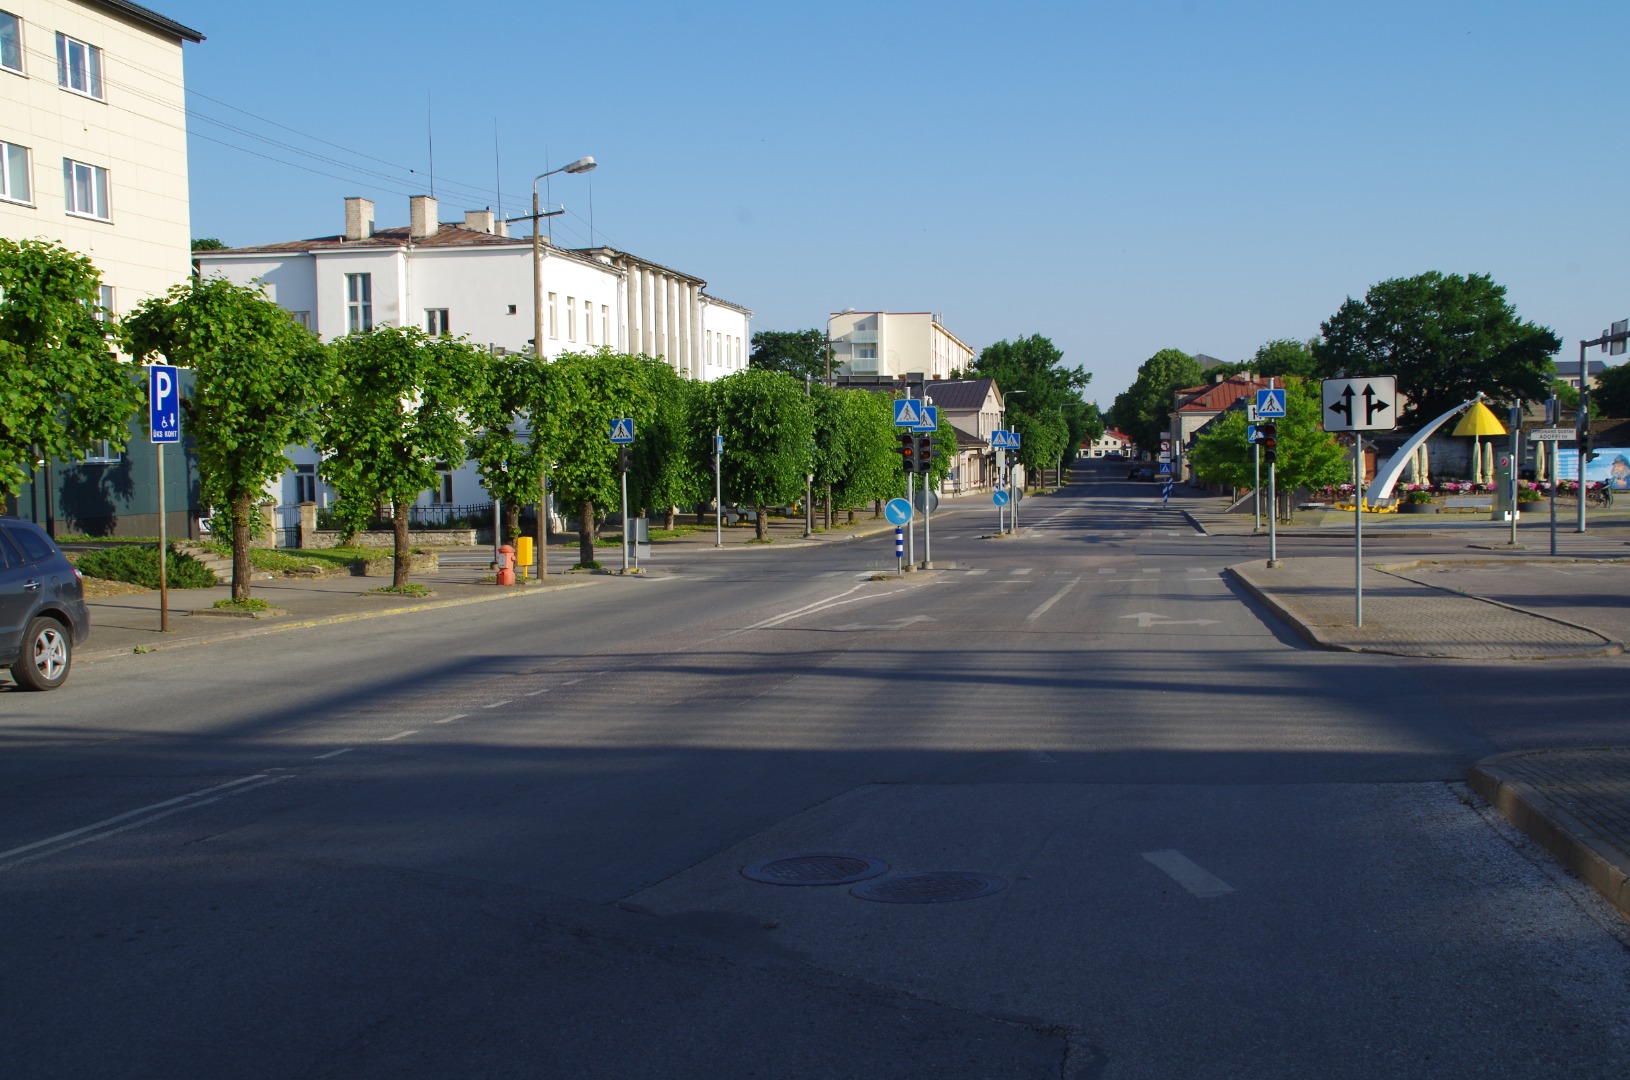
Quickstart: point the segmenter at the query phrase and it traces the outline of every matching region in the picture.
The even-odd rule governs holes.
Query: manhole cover
[[[986,896],[1006,888],[1007,881],[999,877],[976,872],[954,871],[931,871],[896,875],[858,885],[850,890],[852,895],[862,899],[880,902],[922,904],[966,900]]]
[[[807,886],[848,884],[877,876],[888,870],[887,863],[863,856],[847,854],[807,853],[788,856],[779,856],[759,861],[744,867],[741,872],[747,878],[764,883]]]

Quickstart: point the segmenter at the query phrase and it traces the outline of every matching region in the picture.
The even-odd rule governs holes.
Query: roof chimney
[[[489,209],[480,211],[465,211],[463,228],[470,231],[492,234],[495,232],[495,213]]]
[[[437,202],[433,197],[420,195],[410,197],[410,237],[417,239],[433,236],[439,229]]]
[[[345,197],[346,222],[344,238],[349,241],[366,239],[372,236],[374,231],[374,204],[372,200],[361,197]]]

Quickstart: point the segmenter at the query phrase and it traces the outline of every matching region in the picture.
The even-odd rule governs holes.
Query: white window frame
[[[32,153],[29,147],[18,144],[0,141],[0,200],[33,207]],[[19,179],[17,173],[18,150],[20,154],[22,171],[20,181],[24,190],[18,194]]]
[[[548,334],[551,339],[558,339],[558,300],[556,292],[549,292],[548,297]]]
[[[586,298],[583,302],[584,338],[585,343],[591,345],[595,344],[593,319],[594,313],[594,304]]]
[[[66,212],[71,216],[111,222],[108,170],[102,167],[64,157],[64,199]],[[88,180],[91,206],[88,210],[81,207],[78,193],[81,180],[81,169]]]
[[[102,49],[57,31],[56,40],[59,86],[66,91],[100,101],[105,101],[102,61]],[[74,51],[76,47],[83,51],[80,65],[74,64]],[[75,85],[76,77],[84,85]]]
[[[576,302],[575,297],[567,296],[565,307],[565,318],[567,333],[567,340],[576,343],[576,333],[575,310]]]
[[[348,332],[370,332],[373,328],[373,309],[371,293],[371,273],[345,274],[347,323]]]
[[[21,17],[7,11],[0,11],[0,20],[10,19],[12,23],[16,53],[16,62],[15,66],[5,63],[4,53],[0,51],[0,70],[7,71],[20,75],[25,75],[25,70],[23,64],[24,48],[23,33],[23,21]]]
[[[454,473],[449,463],[438,464],[438,485],[429,491],[432,506],[453,506],[453,477]]]
[[[84,459],[84,464],[120,464],[123,460],[123,452],[115,448],[110,440],[104,439],[93,443],[93,448]]]
[[[449,309],[425,309],[426,323],[426,331],[430,336],[450,335]]]
[[[311,331],[311,311],[290,311],[289,313],[292,319],[304,330]]]
[[[99,321],[107,322],[115,315],[115,292],[113,286],[106,284],[99,284],[98,307],[96,315]]]
[[[610,330],[609,310],[609,305],[600,305],[601,327],[601,336],[602,344],[608,345],[612,344]]]
[[[313,464],[301,464],[295,466],[293,477],[295,484],[295,503],[311,502],[315,503],[317,499],[317,467]]]

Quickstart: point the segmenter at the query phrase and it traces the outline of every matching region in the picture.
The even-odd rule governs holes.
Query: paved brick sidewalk
[[[1524,751],[1496,756],[1475,766],[1468,782],[1516,826],[1557,857],[1563,865],[1597,889],[1626,916],[1630,918],[1630,747]]]
[[[1333,558],[1282,559],[1282,565],[1269,570],[1261,560],[1229,567],[1229,573],[1295,628],[1306,640],[1322,648],[1426,657],[1478,659],[1540,659],[1614,654],[1622,650],[1620,645],[1597,631],[1483,599],[1438,589],[1365,565],[1363,580],[1364,626],[1355,626],[1354,567],[1351,559]]]

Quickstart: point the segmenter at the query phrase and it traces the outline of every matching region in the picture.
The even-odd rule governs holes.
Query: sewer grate
[[[1008,883],[1000,877],[976,872],[956,871],[929,871],[896,875],[856,886],[849,892],[859,898],[878,902],[921,904],[968,900],[990,895],[1005,888]]]
[[[760,860],[743,868],[741,873],[750,880],[779,885],[809,886],[849,884],[877,876],[889,870],[887,864],[879,860],[853,854],[806,853]]]

